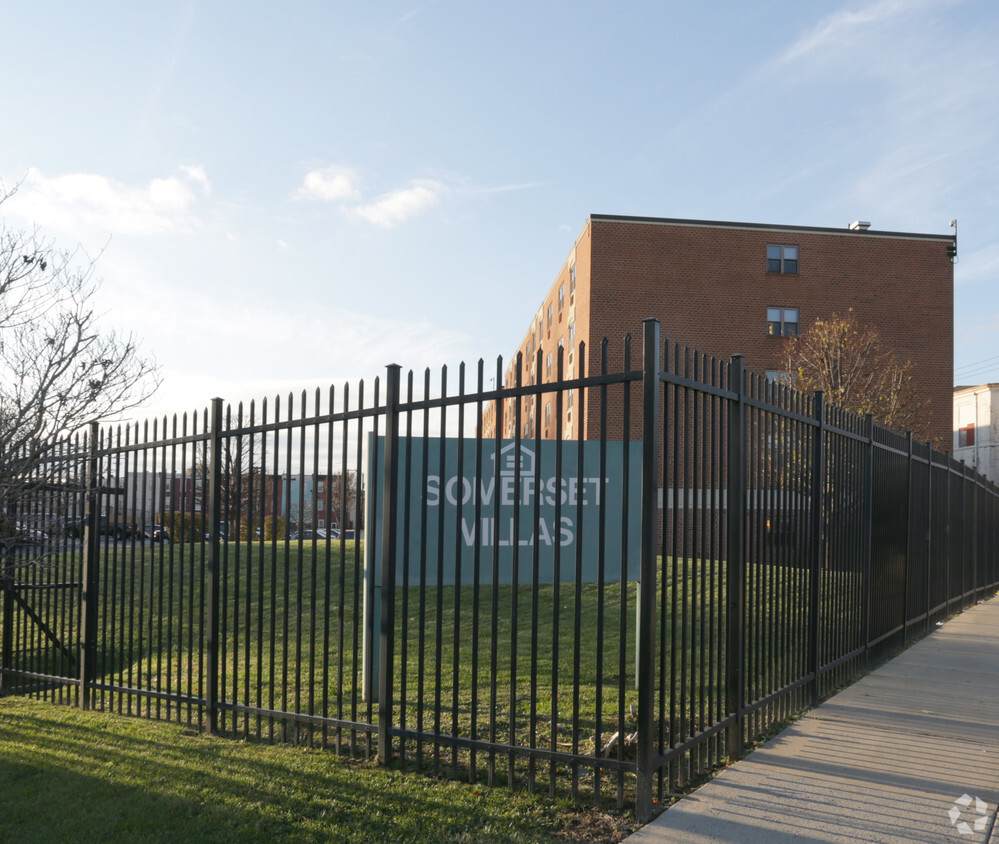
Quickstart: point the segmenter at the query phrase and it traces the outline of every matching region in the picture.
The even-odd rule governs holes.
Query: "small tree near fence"
[[[927,437],[923,415],[926,403],[916,392],[912,378],[913,363],[894,354],[874,327],[860,323],[851,308],[845,315],[834,314],[831,318],[817,320],[799,336],[788,338],[784,345],[782,366],[797,389],[806,392],[822,389],[827,403],[861,415],[871,413],[876,421],[900,431],[910,430],[921,440]]]

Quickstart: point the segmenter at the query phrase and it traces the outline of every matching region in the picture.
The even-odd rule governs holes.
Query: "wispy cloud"
[[[148,287],[151,294],[172,301],[184,301],[187,306],[183,323],[158,323],[154,336],[144,338],[184,352],[172,355],[172,371],[166,372],[162,389],[147,409],[156,415],[184,410],[193,402],[200,407],[213,395],[222,395],[227,401],[261,399],[281,392],[309,390],[360,378],[384,376],[386,364],[397,363],[405,367],[440,366],[466,357],[471,344],[469,335],[425,322],[371,315],[310,300],[307,307],[254,297],[237,300],[201,289],[176,287],[168,282]],[[187,343],[194,338],[211,337],[231,348],[246,349],[238,360],[216,362],[211,375],[206,374],[200,342]],[[296,336],[295,365],[289,368],[287,360],[275,352],[274,345],[260,338]],[[132,309],[140,309],[150,299],[138,294],[116,308],[116,318],[128,324]]]
[[[205,196],[211,196],[211,186],[203,166],[182,166],[179,169],[190,181],[200,185]]]
[[[528,182],[526,183],[518,183],[478,189],[473,192],[484,195],[499,193],[513,192],[533,189],[545,186],[550,183],[542,182]]]
[[[144,185],[127,185],[102,175],[81,173],[50,177],[35,168],[30,169],[15,194],[5,206],[5,210],[43,227],[63,231],[75,231],[84,228],[112,234],[155,235],[190,230],[198,226],[194,211],[197,200],[189,182],[199,183],[205,193],[210,189],[203,167],[183,167],[183,177],[173,176],[154,179]]]
[[[370,203],[357,206],[351,210],[353,214],[381,227],[391,227],[415,215],[437,203],[446,190],[442,183],[431,180],[419,180],[413,182],[410,186],[387,193]]]
[[[415,18],[425,11],[428,8],[435,4],[432,2],[428,2],[414,8],[400,17],[395,21],[395,25],[400,25],[409,21]]]
[[[927,11],[938,14],[946,7],[958,4],[964,0],[879,0],[866,5],[859,4],[853,9],[843,9],[823,18],[809,31],[803,34],[778,55],[772,64],[775,68],[806,60],[818,60],[822,59],[841,60],[858,49],[869,51],[870,43],[877,43],[881,55],[890,56],[896,45],[897,31],[894,36],[885,31],[910,21],[918,26]]]
[[[356,186],[357,176],[351,169],[340,166],[332,166],[311,171],[306,175],[302,185],[295,194],[295,198],[321,201],[334,202],[359,199],[360,193]]]

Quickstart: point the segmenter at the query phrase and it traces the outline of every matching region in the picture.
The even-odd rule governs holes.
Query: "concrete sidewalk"
[[[993,832],[999,795],[999,598],[966,610],[885,665],[809,713],[772,740],[724,771],[626,840],[628,844],[723,842],[738,844],[793,842],[999,842],[999,830]]]

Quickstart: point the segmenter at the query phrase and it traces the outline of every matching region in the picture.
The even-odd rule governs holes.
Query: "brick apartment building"
[[[952,436],[953,266],[948,247],[957,246],[953,235],[877,231],[864,222],[833,228],[603,215],[591,215],[517,348],[524,358],[523,384],[556,381],[559,346],[564,346],[564,378],[579,376],[578,343],[586,342],[588,374],[596,371],[601,339],[610,340],[610,371],[622,367],[622,339],[629,331],[634,338],[633,365],[640,366],[642,320],[651,316],[661,320],[663,337],[720,357],[743,353],[748,370],[760,373],[778,371],[782,338],[805,330],[816,320],[852,309],[861,323],[872,325],[900,359],[912,361],[916,387],[928,403],[926,420],[934,441],[946,448]],[[596,420],[573,419],[572,400],[563,401],[563,437],[596,436]],[[543,437],[555,436],[554,415],[544,414]],[[516,352],[504,377],[508,385],[515,383]],[[513,436],[512,414],[504,414],[504,436]],[[483,419],[483,433],[494,430],[492,414]]]

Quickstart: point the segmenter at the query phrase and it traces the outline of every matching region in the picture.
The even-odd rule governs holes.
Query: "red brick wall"
[[[612,340],[611,370],[620,366],[621,337],[632,332],[636,365],[640,365],[642,320],[648,316],[660,319],[664,337],[721,356],[743,353],[749,370],[777,369],[782,340],[767,335],[767,307],[798,308],[802,331],[817,319],[852,308],[860,321],[874,326],[898,357],[912,361],[918,390],[929,402],[927,414],[930,429],[946,448],[952,428],[953,268],[946,253],[947,239],[938,236],[908,237],[870,231],[777,230],[595,218],[590,221],[587,241],[592,251],[586,336],[581,336],[577,314],[577,337],[588,341],[605,336]],[[767,244],[798,246],[799,263],[796,275],[766,272]]]

